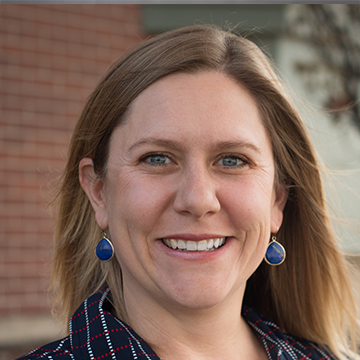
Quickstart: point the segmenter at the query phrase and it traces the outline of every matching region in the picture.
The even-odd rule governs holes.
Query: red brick
[[[49,310],[49,305],[44,293],[49,282],[49,266],[54,226],[54,214],[46,210],[46,204],[51,198],[48,186],[64,168],[67,149],[72,131],[86,99],[103,73],[113,61],[140,40],[141,36],[139,9],[137,5],[25,5],[1,5],[0,10],[0,48],[2,65],[0,69],[0,163],[0,314],[23,313]]]

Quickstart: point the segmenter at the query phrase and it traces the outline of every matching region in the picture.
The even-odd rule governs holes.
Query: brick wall
[[[110,63],[141,39],[140,8],[136,5],[0,5],[0,12],[0,294],[0,315],[46,312],[49,308],[49,302],[44,294],[49,283],[49,269],[55,215],[45,209],[49,198],[49,182],[63,169],[68,145],[72,130],[86,98]]]

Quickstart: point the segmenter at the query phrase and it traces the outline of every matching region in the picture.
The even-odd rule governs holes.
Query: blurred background
[[[54,182],[63,170],[71,134],[84,102],[102,75],[112,62],[145,37],[185,25],[208,23],[231,27],[236,25],[239,32],[245,34],[271,56],[308,125],[319,155],[327,170],[324,176],[328,201],[341,246],[356,270],[360,265],[360,5],[312,5],[308,4],[286,5],[129,5],[48,5],[6,5],[0,5],[0,360],[12,359],[40,345],[63,336],[62,326],[51,316],[51,299],[47,293],[50,282],[51,250],[55,211],[46,207],[54,194]],[[354,285],[360,289],[360,272],[354,271]]]

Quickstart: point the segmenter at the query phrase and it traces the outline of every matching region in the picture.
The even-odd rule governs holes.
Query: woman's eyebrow
[[[229,149],[240,148],[248,148],[260,154],[261,154],[261,149],[254,144],[250,142],[242,140],[237,140],[235,141],[225,141],[213,144],[212,148],[215,150],[221,151]]]
[[[144,138],[134,143],[128,150],[128,152],[130,152],[139,147],[143,145],[154,145],[162,147],[170,148],[178,150],[182,147],[180,142],[172,140],[168,140],[156,138]]]
[[[145,138],[138,141],[131,146],[128,150],[128,153],[139,147],[143,145],[152,145],[179,150],[183,147],[182,143],[178,141],[162,139],[154,138]],[[225,141],[213,143],[210,147],[212,151],[221,151],[228,150],[236,148],[248,148],[260,154],[261,154],[261,149],[254,144],[243,140],[238,140],[234,141]]]

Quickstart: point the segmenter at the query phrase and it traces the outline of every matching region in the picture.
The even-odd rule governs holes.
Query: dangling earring
[[[103,232],[103,236],[101,240],[99,242],[96,247],[96,251],[95,252],[98,259],[105,262],[109,261],[113,258],[114,254],[114,249],[113,245],[109,239],[107,237],[105,232]]]
[[[275,235],[272,235],[271,241],[268,246],[266,252],[264,259],[269,265],[276,266],[282,264],[285,260],[286,256],[286,252],[284,247],[278,242],[277,243],[277,239]]]

